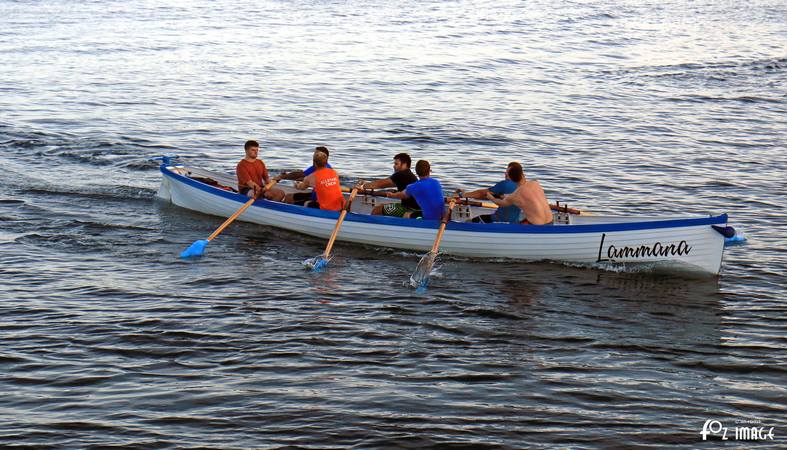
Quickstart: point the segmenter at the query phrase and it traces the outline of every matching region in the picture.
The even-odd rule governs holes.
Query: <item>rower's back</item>
[[[519,163],[510,163],[508,171],[508,177],[519,185],[516,191],[512,194],[514,203],[521,209],[525,215],[525,223],[536,225],[542,225],[552,223],[553,219],[548,201],[540,184],[537,180],[526,181],[523,168]]]
[[[527,222],[534,225],[542,225],[551,223],[553,219],[550,207],[544,192],[540,184],[536,179],[531,181],[525,181],[517,190],[514,195],[518,196],[520,201],[515,203],[522,209],[525,215]]]

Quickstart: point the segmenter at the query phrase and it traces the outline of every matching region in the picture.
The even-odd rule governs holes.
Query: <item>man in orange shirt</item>
[[[327,210],[340,211],[344,206],[345,200],[342,193],[338,175],[333,169],[327,167],[328,156],[324,153],[320,151],[315,151],[313,156],[314,172],[303,179],[303,181],[294,183],[297,189],[305,189],[312,187],[318,200],[307,202],[305,206]]]
[[[285,194],[281,189],[273,188],[266,191],[263,187],[270,182],[270,180],[267,169],[263,161],[257,158],[259,150],[259,145],[257,141],[249,140],[244,144],[245,152],[245,157],[237,164],[236,171],[238,182],[239,192],[250,197],[258,198],[261,194],[266,199],[274,201],[283,201]]]
[[[302,181],[307,176],[311,175],[315,170],[315,166],[312,165],[306,169],[290,172],[285,172],[281,173],[274,178],[275,181],[288,180]],[[316,195],[314,192],[308,193],[302,193],[297,192],[286,195],[284,202],[299,205],[303,205],[310,200],[316,202]],[[316,146],[315,152],[319,151],[320,152],[325,153],[326,157],[329,157],[329,151],[327,147],[323,146]],[[326,168],[332,168],[330,162],[326,164]]]

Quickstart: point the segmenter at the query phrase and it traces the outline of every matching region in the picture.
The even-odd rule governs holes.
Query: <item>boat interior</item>
[[[234,174],[223,174],[193,167],[178,165],[167,169],[215,188],[228,191],[237,192],[237,181]],[[596,224],[609,221],[602,217],[588,214],[558,203],[553,206],[554,225]],[[483,215],[492,214],[496,209],[493,203],[474,200],[462,199],[460,204],[456,205],[452,213],[451,220],[458,222],[471,222],[473,218]],[[352,203],[350,212],[357,214],[371,214],[373,208],[377,205],[399,201],[384,196],[384,191],[372,192],[358,194]],[[307,193],[311,190],[297,190],[290,181],[282,181],[275,186],[287,194],[299,192]],[[343,187],[345,199],[350,196],[350,188]],[[622,217],[615,217],[615,222],[620,222]],[[663,220],[668,218],[661,217],[656,220]],[[643,221],[642,217],[633,220]]]

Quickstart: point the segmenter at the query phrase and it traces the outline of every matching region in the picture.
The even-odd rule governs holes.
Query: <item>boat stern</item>
[[[163,156],[155,157],[148,159],[151,161],[161,161],[159,168],[162,173],[169,172],[173,172],[181,174],[186,171],[183,165],[173,161],[179,158],[178,156],[169,156],[165,155]],[[170,202],[172,201],[171,186],[171,181],[169,177],[163,176],[161,180],[161,183],[155,197],[160,200]]]

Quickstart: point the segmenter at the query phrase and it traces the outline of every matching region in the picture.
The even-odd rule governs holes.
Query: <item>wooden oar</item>
[[[205,248],[209,242],[219,235],[223,230],[245,211],[254,203],[257,197],[252,197],[239,209],[215,230],[207,239],[195,241],[192,245],[179,254],[181,258],[186,258],[203,255]],[[277,182],[275,179],[265,186],[264,190],[267,190],[274,186]]]
[[[382,190],[368,189],[358,190],[358,195],[371,196],[385,197],[389,193],[393,193],[398,192],[394,189]],[[347,187],[342,187],[342,192],[351,192],[351,189]]]
[[[461,198],[457,200],[454,198],[458,204],[478,207],[482,207],[496,209],[498,208],[498,205],[490,202],[487,202],[472,200],[468,198]],[[445,198],[445,203],[449,203],[453,198]]]
[[[550,209],[558,212],[562,212],[577,215],[593,215],[589,212],[585,211],[584,212],[574,208],[569,208],[565,205],[561,206],[559,202],[556,202],[556,204],[550,204]],[[490,208],[494,209],[499,208],[497,204],[491,202],[487,202],[471,200],[468,198],[462,198],[459,202],[459,204],[480,207]],[[449,199],[444,199],[448,204]]]
[[[312,271],[320,271],[326,267],[330,259],[330,253],[344,219],[351,207],[352,202],[358,192],[358,188],[353,188],[350,194],[349,198],[339,216],[324,252],[322,255],[305,260],[304,264],[312,269]]]
[[[593,215],[587,211],[583,212],[577,209],[567,207],[567,205],[560,206],[560,202],[558,201],[554,204],[550,204],[550,208],[555,211],[578,215]]]
[[[450,219],[452,211],[456,203],[456,199],[452,198],[449,203],[447,212],[443,216],[439,229],[431,250],[422,257],[410,278],[410,284],[418,290],[423,290],[428,286],[429,278],[433,267],[436,260],[440,243],[446,227]]]

